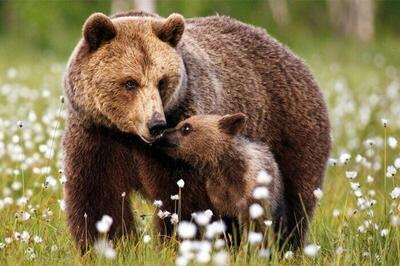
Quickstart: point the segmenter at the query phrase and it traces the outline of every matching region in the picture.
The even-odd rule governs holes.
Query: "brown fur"
[[[311,219],[316,201],[311,191],[321,186],[330,147],[329,124],[326,107],[318,86],[308,69],[298,58],[262,30],[226,17],[219,16],[184,20],[185,28],[180,40],[168,38],[163,41],[159,38],[160,25],[155,32],[153,25],[165,23],[168,34],[180,34],[181,17],[175,15],[168,19],[141,13],[131,13],[126,16],[111,18],[117,35],[109,40],[102,37],[109,28],[102,25],[98,35],[101,45],[95,50],[91,49],[87,39],[81,39],[70,58],[65,77],[65,89],[68,100],[69,117],[64,140],[65,165],[66,173],[70,179],[66,184],[67,212],[70,229],[75,239],[81,243],[83,239],[84,226],[83,213],[88,213],[88,231],[90,240],[96,237],[94,222],[104,214],[110,214],[114,219],[112,234],[120,232],[124,221],[129,230],[135,228],[131,221],[131,213],[127,207],[122,220],[120,192],[140,191],[150,199],[168,199],[170,194],[176,193],[176,180],[181,175],[190,178],[192,169],[183,162],[168,159],[135,137],[139,137],[148,143],[154,140],[147,127],[149,120],[156,111],[165,114],[168,124],[174,126],[183,119],[198,114],[221,114],[243,112],[250,116],[243,133],[249,140],[264,143],[270,147],[282,174],[285,190],[284,195],[287,209],[283,218],[287,237],[291,233],[289,243],[296,247],[301,244],[307,231],[307,214]],[[209,207],[209,199],[197,195],[206,195],[205,190],[196,180],[186,179],[194,183],[184,189],[183,205],[187,213]],[[127,79],[137,81],[138,89],[129,92],[124,86]],[[175,21],[176,29],[171,31],[171,21]]]
[[[247,224],[249,210],[249,206],[257,201],[252,194],[255,187],[265,185],[257,183],[256,176],[262,170],[267,171],[272,177],[271,183],[267,186],[270,192],[268,203],[271,212],[277,219],[280,214],[278,208],[282,205],[283,191],[278,167],[269,149],[266,145],[250,142],[239,134],[245,124],[245,115],[239,114],[222,116],[212,115],[199,115],[191,117],[181,122],[173,129],[168,130],[156,143],[170,156],[177,160],[183,160],[197,169],[200,175],[197,179],[204,180],[207,192],[213,207],[222,215],[239,218]]]

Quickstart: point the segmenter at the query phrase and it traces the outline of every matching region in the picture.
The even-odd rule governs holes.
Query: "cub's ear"
[[[231,135],[235,135],[241,132],[241,131],[244,127],[247,119],[246,115],[242,113],[235,113],[237,114],[227,115],[223,116],[219,121],[219,128],[226,133]]]
[[[87,19],[83,27],[83,36],[92,51],[98,49],[103,43],[112,39],[116,36],[116,30],[114,25],[109,17],[101,13],[94,13]]]
[[[184,31],[185,25],[184,17],[182,15],[178,14],[171,14],[170,16],[163,21],[157,21],[153,22],[152,27],[154,33],[163,41],[169,43],[172,47],[176,47],[180,40]]]

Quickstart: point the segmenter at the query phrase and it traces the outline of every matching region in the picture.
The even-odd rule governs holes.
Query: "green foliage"
[[[80,36],[80,32],[84,21],[91,13],[96,12],[110,13],[111,0],[76,0],[72,1],[62,0],[19,0],[15,1],[9,0],[1,0],[0,5],[0,42],[7,44],[0,46],[0,50],[5,50],[13,46],[21,47],[26,50],[36,50],[48,53],[52,53],[63,58],[67,56]],[[326,0],[304,1],[289,0],[288,5],[291,22],[284,28],[278,27],[272,18],[271,11],[268,1],[262,0],[157,0],[157,11],[165,17],[174,12],[182,13],[185,17],[204,16],[217,14],[230,16],[246,22],[265,28],[274,36],[288,44],[295,36],[306,38],[310,36],[318,36],[322,39],[334,37],[330,25]],[[399,1],[387,0],[376,1],[376,10],[377,40],[386,35],[399,34],[400,15],[398,17]]]

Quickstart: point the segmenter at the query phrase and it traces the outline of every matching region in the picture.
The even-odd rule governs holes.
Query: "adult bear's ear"
[[[224,132],[231,135],[235,135],[241,132],[245,125],[247,118],[246,114],[240,113],[235,113],[237,114],[227,115],[223,116],[218,122],[219,128]]]
[[[101,13],[94,13],[87,19],[83,27],[83,35],[84,39],[88,44],[91,51],[98,49],[103,43],[112,39],[116,36],[116,30],[114,25],[109,17]]]
[[[184,31],[185,25],[184,17],[182,15],[178,14],[171,14],[170,16],[163,21],[154,21],[152,25],[153,32],[163,41],[169,43],[171,46],[176,47],[180,40]]]

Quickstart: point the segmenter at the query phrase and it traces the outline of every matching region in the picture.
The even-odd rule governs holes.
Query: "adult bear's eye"
[[[188,123],[187,123],[183,125],[181,129],[183,135],[185,135],[189,134],[192,130],[192,126]]]
[[[137,89],[138,85],[138,82],[134,80],[129,80],[125,82],[125,87],[129,90],[133,90]]]

